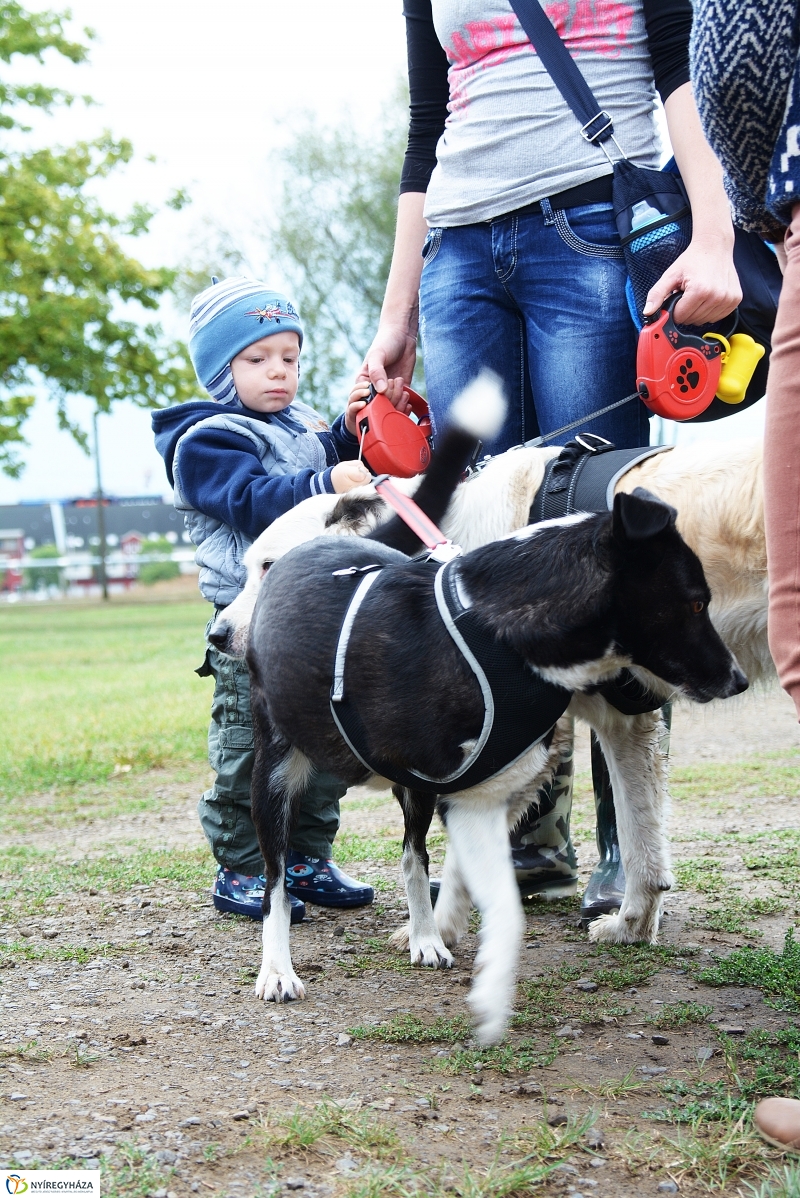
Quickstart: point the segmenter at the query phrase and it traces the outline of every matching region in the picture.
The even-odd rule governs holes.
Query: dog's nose
[[[735,665],[732,670],[731,685],[731,695],[737,695],[748,689],[749,685],[748,679],[739,667]]]
[[[208,641],[220,650],[224,649],[228,639],[230,631],[228,623],[224,621],[216,621],[208,633]]]

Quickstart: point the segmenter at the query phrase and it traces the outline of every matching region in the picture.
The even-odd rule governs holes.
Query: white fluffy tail
[[[499,434],[506,416],[507,406],[503,393],[501,379],[493,372],[485,368],[457,397],[450,408],[448,415],[450,422],[483,441],[491,440]]]

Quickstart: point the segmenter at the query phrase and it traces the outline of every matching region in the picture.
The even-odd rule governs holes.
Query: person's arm
[[[404,0],[404,14],[406,22],[410,111],[409,139],[401,178],[394,252],[377,334],[363,362],[358,379],[371,381],[378,391],[386,391],[389,378],[399,377],[410,385],[415,364],[418,323],[418,296],[422,265],[421,252],[428,230],[423,214],[426,190],[436,162],[436,147],[445,125],[449,92],[447,58],[437,38],[432,17],[431,0]]]
[[[400,377],[409,385],[415,366],[419,308],[418,296],[422,267],[421,251],[428,231],[423,215],[425,192],[404,192],[399,198],[394,251],[377,333],[364,359],[358,378],[371,381],[378,391],[386,391],[389,377]]]
[[[703,135],[690,83],[685,83],[667,98],[665,109],[674,156],[686,187],[692,210],[693,231],[690,245],[667,270],[649,292],[644,309],[645,316],[655,312],[663,300],[673,291],[681,290],[685,293],[674,309],[675,320],[682,323],[700,325],[720,320],[732,312],[741,300],[742,294],[733,261],[734,235],[729,203],[723,185],[722,168]]]
[[[694,324],[711,323],[728,315],[741,300],[741,291],[733,263],[734,238],[729,203],[724,188],[721,167],[703,134],[689,79],[689,43],[692,21],[691,0],[644,0],[643,6],[655,83],[663,102],[674,156],[687,190],[692,209],[693,233],[691,244],[650,290],[644,310],[645,315],[652,314],[672,291],[679,289],[685,293],[675,309],[675,317],[680,322]]]

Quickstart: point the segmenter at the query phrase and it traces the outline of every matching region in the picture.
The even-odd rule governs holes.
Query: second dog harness
[[[518,653],[498,640],[476,614],[458,586],[458,562],[456,558],[439,567],[434,580],[434,590],[439,614],[450,636],[479,683],[484,705],[482,732],[458,769],[442,779],[433,778],[379,759],[371,750],[368,731],[345,686],[345,669],[348,644],[358,609],[381,573],[381,567],[367,567],[351,573],[364,573],[343,618],[337,647],[330,707],[335,723],[351,751],[371,772],[388,778],[395,783],[427,794],[448,795],[474,787],[504,771],[538,743],[550,744],[555,723],[566,710],[573,693],[536,675]]]
[[[532,503],[529,516],[529,524],[581,512],[601,512],[613,510],[616,483],[631,469],[650,457],[669,450],[670,446],[645,447],[617,450],[614,445],[598,435],[586,433],[580,435],[566,445],[559,454],[547,463],[542,483]],[[662,708],[664,700],[641,683],[630,670],[624,669],[613,679],[595,688],[614,707],[626,716],[643,714]]]

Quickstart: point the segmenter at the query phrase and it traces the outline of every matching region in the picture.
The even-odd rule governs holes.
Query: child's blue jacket
[[[200,585],[203,595],[219,607],[231,602],[246,581],[242,559],[249,545],[271,522],[311,495],[333,492],[330,469],[340,460],[353,460],[358,454],[358,441],[347,432],[341,415],[330,430],[309,406],[296,402],[279,413],[261,414],[237,405],[223,405],[210,401],[194,401],[154,412],[152,422],[157,448],[165,462],[168,478],[174,489],[176,509],[182,510],[191,539],[198,547],[196,559],[201,568]]]

